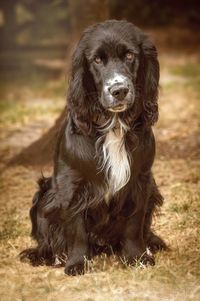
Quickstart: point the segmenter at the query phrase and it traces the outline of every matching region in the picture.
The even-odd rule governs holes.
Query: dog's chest
[[[103,154],[104,164],[108,182],[108,192],[105,198],[108,200],[111,195],[113,195],[123,187],[124,187],[130,178],[130,167],[128,155],[125,145],[124,140],[125,131],[121,127],[116,129],[110,129],[106,135],[105,140],[103,146]]]

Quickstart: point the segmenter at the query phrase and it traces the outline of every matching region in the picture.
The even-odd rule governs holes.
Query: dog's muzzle
[[[112,112],[122,112],[126,110],[133,103],[134,99],[134,91],[132,81],[127,77],[123,75],[116,73],[113,77],[111,77],[105,82],[104,87],[102,98],[104,107],[108,110]]]
[[[110,111],[115,112],[120,112],[126,110],[127,106],[125,99],[129,91],[129,89],[127,85],[126,86],[123,84],[117,83],[108,89],[109,92],[112,96],[113,100],[112,105],[109,109]]]

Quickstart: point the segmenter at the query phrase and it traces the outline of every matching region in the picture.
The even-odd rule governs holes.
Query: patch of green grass
[[[64,102],[61,100],[56,99],[55,102],[53,100],[46,102],[45,100],[37,101],[37,103],[31,102],[33,103],[20,102],[8,101],[4,102],[0,102],[0,112],[1,118],[0,123],[0,127],[4,128],[3,127],[11,125],[20,124],[22,125],[25,124],[31,120],[36,120],[50,116],[56,117],[64,107]]]
[[[185,83],[185,90],[188,95],[188,97],[192,95],[194,97],[194,101],[196,98],[199,102],[200,92],[200,77],[195,79],[195,78],[190,80]]]
[[[186,63],[188,64],[178,65],[172,66],[170,70],[173,75],[183,76],[185,77],[194,78],[200,76],[200,71],[199,73],[200,67],[200,65],[196,63],[197,64],[190,63]]]
[[[200,194],[196,186],[196,185],[189,184],[185,183],[177,183],[177,185],[172,186],[172,195],[174,199],[179,200],[181,199],[182,202],[180,203],[183,205],[187,203],[190,207],[195,207],[195,208],[200,206],[200,204],[198,205]]]
[[[18,101],[19,99],[23,100],[30,99],[37,97],[50,98],[61,98],[65,99],[68,86],[67,80],[65,75],[63,74],[57,78],[52,78],[38,72],[33,72],[29,71],[31,72],[31,76],[25,74],[21,74],[21,73],[17,76],[5,78],[2,79],[0,75],[0,92],[1,102],[9,100],[13,100]]]
[[[0,103],[0,105],[1,119],[0,124],[5,125],[5,123],[10,123],[12,124],[18,122],[22,122],[27,118],[29,117],[30,113],[33,114],[34,114],[34,112],[30,112],[29,108],[27,108],[23,105],[22,104],[7,102],[3,102],[5,103]]]
[[[196,63],[187,63],[183,64],[177,63],[177,64],[169,66],[168,71],[172,78],[171,80],[166,82],[167,83],[163,83],[161,87],[161,91],[170,92],[174,93],[175,90],[177,94],[179,93],[183,93],[187,95],[191,100],[191,97],[198,98],[200,97],[200,64]]]
[[[183,94],[191,101],[196,103],[197,100],[199,104],[200,90],[200,77],[195,78],[189,77],[188,77],[183,74],[183,81],[176,80],[176,78],[173,78],[173,80],[167,83],[164,83],[160,89],[161,93],[174,93],[174,90],[176,90],[176,93],[179,94]]]
[[[181,213],[186,212],[189,210],[189,205],[188,203],[180,204],[174,203],[170,206],[170,210],[173,212]]]

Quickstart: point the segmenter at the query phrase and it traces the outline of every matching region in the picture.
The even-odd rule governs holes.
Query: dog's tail
[[[35,194],[32,201],[32,207],[30,210],[30,216],[32,224],[32,228],[31,235],[33,238],[37,239],[37,212],[38,206],[44,195],[51,187],[51,182],[52,178],[51,177],[45,178],[43,175],[40,179],[39,177],[37,184],[38,182],[39,189]]]
[[[38,180],[37,182],[41,193],[44,193],[51,188],[51,185],[52,177],[45,177],[42,175]]]
[[[39,177],[38,184],[39,188],[37,192],[35,194],[32,201],[32,206],[30,210],[30,215],[32,226],[31,236],[36,240],[38,241],[39,239],[40,234],[38,230],[37,213],[38,215],[38,207],[43,198],[45,194],[51,187],[52,178],[51,177],[45,178],[43,175],[40,179]],[[32,265],[36,266],[42,264],[41,255],[40,256],[41,251],[39,247],[35,247],[37,248],[30,248],[23,251],[19,254],[20,260],[24,261],[28,260]]]

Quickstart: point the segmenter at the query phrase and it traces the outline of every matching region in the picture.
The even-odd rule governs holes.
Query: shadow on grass
[[[56,141],[59,131],[61,125],[66,114],[64,110],[52,127],[42,136],[38,140],[34,142],[30,145],[22,150],[19,154],[15,156],[8,162],[8,166],[14,165],[33,166],[44,166],[49,164],[52,162]],[[198,131],[191,131],[190,136],[184,137],[176,137],[176,140],[162,141],[157,140],[157,159],[199,159],[200,140]]]

